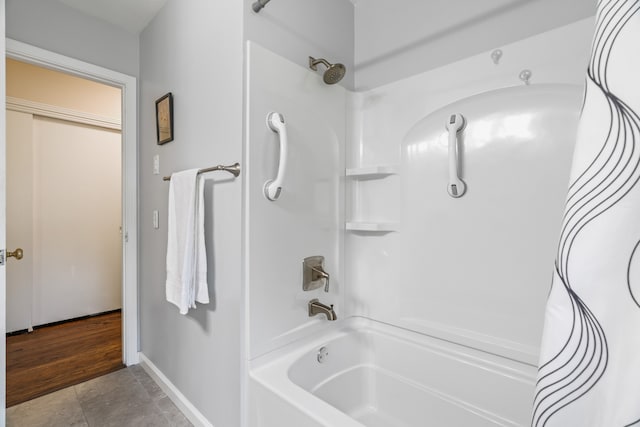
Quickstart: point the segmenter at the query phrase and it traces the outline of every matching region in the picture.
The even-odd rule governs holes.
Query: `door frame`
[[[49,51],[12,39],[6,38],[6,57],[73,75],[120,88],[122,93],[122,122],[121,126],[122,144],[122,225],[123,229],[122,240],[122,312],[123,363],[128,366],[139,362],[138,346],[138,302],[137,239],[138,233],[137,224],[137,78]],[[2,366],[2,377],[6,375],[6,367]],[[2,306],[6,309],[6,294]],[[4,179],[5,171],[0,171]]]
[[[0,249],[5,249],[6,239],[6,131],[6,107],[5,103],[0,103],[0,129],[4,130],[0,132]],[[0,341],[0,425],[5,425],[6,411],[6,338]],[[0,332],[4,337],[6,333],[6,270],[4,264],[0,268]],[[5,56],[5,0],[0,0],[0,54],[3,59]],[[6,100],[5,81],[5,61],[0,61],[0,98]]]

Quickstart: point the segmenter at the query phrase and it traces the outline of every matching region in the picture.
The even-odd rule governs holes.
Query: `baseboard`
[[[195,427],[214,427],[206,418],[176,387],[141,351],[139,357],[141,367],[154,379],[165,393],[183,413]]]
[[[115,309],[106,311],[72,318],[53,322],[33,326],[29,329],[23,329],[6,333],[6,337],[14,336],[28,333],[33,331],[39,329],[55,326],[87,319],[101,316],[106,315],[122,312],[122,308]]]

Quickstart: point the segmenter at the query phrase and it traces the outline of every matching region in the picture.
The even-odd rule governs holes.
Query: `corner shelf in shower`
[[[397,174],[398,170],[398,166],[392,165],[387,165],[381,166],[373,166],[354,168],[346,168],[346,176],[355,179],[380,179],[385,177],[391,175]]]
[[[364,181],[368,181],[381,180],[389,176],[398,174],[399,170],[399,165],[378,165],[354,168],[347,168],[345,172],[346,177],[354,181],[353,194],[353,200],[358,200],[357,192],[361,191],[361,185],[365,185]],[[345,224],[345,230],[355,232],[365,232],[377,234],[381,234],[398,231],[398,223],[390,221],[377,221],[360,220],[356,221],[347,221]],[[367,186],[372,184],[366,184]]]
[[[393,232],[398,230],[398,224],[395,222],[346,222],[345,229],[349,231],[376,232]]]

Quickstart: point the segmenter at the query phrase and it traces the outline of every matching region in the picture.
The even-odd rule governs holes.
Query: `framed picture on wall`
[[[168,93],[155,101],[156,109],[156,120],[157,140],[157,144],[160,145],[170,142],[174,139],[173,114],[173,98],[171,93]]]

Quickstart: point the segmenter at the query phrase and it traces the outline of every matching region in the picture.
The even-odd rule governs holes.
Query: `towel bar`
[[[228,172],[234,175],[234,177],[238,177],[240,174],[240,163],[234,163],[236,164],[226,166],[224,165],[219,165],[212,167],[198,170],[198,174],[204,173],[221,170]],[[167,176],[163,177],[163,181],[170,181],[171,176]]]

